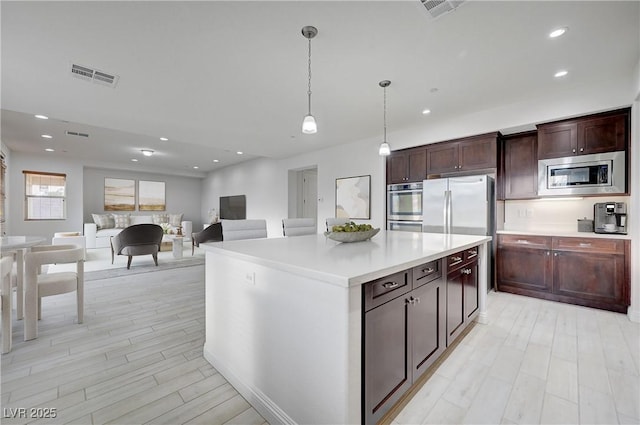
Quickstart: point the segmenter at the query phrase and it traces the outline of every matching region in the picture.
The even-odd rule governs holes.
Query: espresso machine
[[[627,210],[625,202],[605,202],[594,204],[594,233],[627,234]]]

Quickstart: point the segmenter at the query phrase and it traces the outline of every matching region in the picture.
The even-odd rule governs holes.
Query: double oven
[[[388,185],[387,190],[387,229],[414,232],[421,232],[423,215],[422,210],[422,201],[423,185],[420,181],[419,183],[412,183]]]

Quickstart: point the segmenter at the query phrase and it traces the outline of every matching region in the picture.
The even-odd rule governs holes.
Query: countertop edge
[[[522,230],[497,230],[495,234],[516,235],[538,236],[557,237],[567,237],[588,238],[611,239],[630,240],[632,239],[631,235],[617,234],[607,234],[588,232],[564,232],[544,231]]]

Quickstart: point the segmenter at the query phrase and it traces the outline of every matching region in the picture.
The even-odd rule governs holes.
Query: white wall
[[[99,168],[84,168],[84,212],[83,216],[84,222],[92,222],[91,213],[104,213],[104,181],[106,177],[135,180],[164,181],[165,186],[166,213],[183,213],[183,220],[192,220],[195,232],[202,227],[200,212],[201,208],[202,179],[200,178],[147,173]],[[142,211],[134,211],[131,215],[148,215],[152,212]]]
[[[219,196],[246,195],[247,201],[247,218],[263,218],[267,220],[269,238],[282,236],[281,219],[288,217],[289,170],[316,167],[318,171],[318,232],[325,231],[325,218],[335,217],[335,179],[363,175],[371,175],[371,220],[358,220],[358,222],[367,222],[376,227],[384,228],[385,214],[385,160],[377,155],[377,147],[370,142],[359,142],[344,146],[330,148],[286,159],[260,159],[229,167],[209,174],[203,183],[202,219],[206,220],[209,209],[215,208],[219,211]]]
[[[635,82],[634,87],[635,101],[632,107],[631,150],[631,196],[630,207],[633,214],[630,219],[634,220],[630,223],[630,232],[632,237],[631,254],[632,258],[631,263],[631,304],[628,311],[628,317],[635,322],[640,322],[640,210],[640,59],[635,70]]]
[[[83,167],[81,163],[73,160],[57,159],[53,162],[50,155],[38,155],[26,154],[15,151],[11,153],[10,162],[7,167],[10,181],[8,189],[8,202],[7,206],[10,214],[9,229],[8,235],[20,235],[43,236],[49,239],[55,232],[70,231],[83,231]],[[24,202],[25,198],[23,170],[66,174],[66,220],[24,221]]]

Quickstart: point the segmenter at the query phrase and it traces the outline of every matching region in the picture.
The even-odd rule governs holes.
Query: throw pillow
[[[97,226],[98,230],[103,229],[114,228],[115,226],[115,222],[113,216],[110,214],[92,214],[93,219],[95,223]]]
[[[176,227],[176,228],[181,226],[181,225],[183,214],[169,214],[169,220],[168,222],[171,226]]]
[[[122,229],[128,227],[130,224],[130,215],[128,214],[113,214],[113,216],[115,224],[115,228],[120,228]]]
[[[168,223],[169,221],[169,214],[153,214],[152,216],[152,220],[153,224],[157,224]]]

